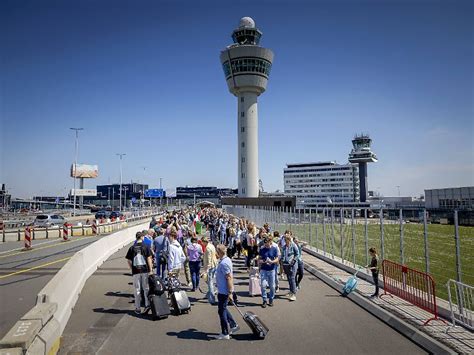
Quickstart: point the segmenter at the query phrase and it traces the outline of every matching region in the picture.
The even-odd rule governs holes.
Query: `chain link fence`
[[[299,210],[291,208],[254,208],[246,206],[223,206],[226,211],[236,216],[245,218],[254,222],[260,226],[267,222],[272,229],[280,231],[291,230],[296,237],[317,248],[322,255],[333,258],[341,258],[344,263],[364,266],[370,262],[368,251],[369,247],[375,247],[381,260],[386,259],[403,264],[415,269],[429,273],[436,280],[438,297],[448,299],[446,284],[450,278],[469,285],[474,285],[474,227],[460,226],[458,212],[453,210],[450,219],[454,221],[454,225],[445,225],[430,223],[426,209],[415,212],[422,222],[414,223],[405,218],[403,209],[395,210],[380,209],[374,214],[371,210],[348,208],[326,208]],[[410,211],[411,216],[415,213]]]

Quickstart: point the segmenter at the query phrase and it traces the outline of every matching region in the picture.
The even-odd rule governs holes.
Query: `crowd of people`
[[[304,267],[301,255],[302,243],[288,230],[281,234],[277,231],[272,231],[267,223],[259,228],[252,222],[226,213],[221,210],[213,208],[205,208],[200,210],[192,209],[169,212],[159,218],[152,218],[149,230],[136,233],[136,241],[128,250],[126,258],[132,272],[135,301],[135,314],[146,314],[150,309],[147,278],[149,273],[155,273],[165,279],[169,272],[178,277],[184,270],[184,277],[190,292],[195,292],[199,287],[201,282],[206,282],[207,298],[211,305],[217,304],[221,327],[221,333],[217,339],[229,339],[230,335],[240,329],[226,306],[235,299],[233,261],[242,259],[249,274],[253,271],[259,274],[262,308],[273,307],[276,293],[280,291],[280,281],[287,280],[289,289],[288,300],[294,302],[304,276]],[[201,237],[196,234],[196,223],[202,224],[207,231]],[[144,294],[145,308],[141,310],[141,293]]]

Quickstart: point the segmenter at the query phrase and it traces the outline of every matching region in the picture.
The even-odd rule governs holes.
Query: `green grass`
[[[428,224],[428,237],[430,268],[430,275],[435,279],[437,296],[447,300],[447,291],[446,284],[449,278],[456,279],[456,271],[454,226],[450,225]],[[426,271],[425,260],[424,235],[424,228],[422,224],[403,224],[404,240],[404,256],[406,265],[420,271]],[[353,258],[352,249],[352,230],[354,228],[355,255],[356,265],[366,265],[365,230],[364,224],[355,224],[353,228],[350,224],[344,224],[342,230],[343,239],[342,247],[344,259],[352,262]],[[459,227],[461,259],[462,281],[469,285],[474,285],[474,227],[464,227]],[[319,249],[323,249],[323,228],[321,223],[315,224],[313,215],[310,237],[310,224],[278,224],[271,226],[283,233],[285,229],[291,229],[298,238],[306,241]],[[400,263],[400,224],[384,224],[384,258],[395,262]],[[368,224],[368,246],[376,248],[381,258],[381,232],[379,224]],[[341,258],[341,243],[340,222],[336,219],[334,226],[334,254]],[[326,252],[332,254],[331,225],[326,223]]]

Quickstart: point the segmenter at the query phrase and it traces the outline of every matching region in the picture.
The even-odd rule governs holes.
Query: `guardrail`
[[[454,327],[457,323],[474,332],[473,310],[474,312],[474,287],[451,279],[447,282],[447,288],[448,292],[452,323]]]
[[[121,223],[128,222],[132,222],[142,218],[150,217],[159,213],[158,211],[156,212],[143,213],[129,216],[123,220],[118,220],[101,223],[97,222],[98,232],[94,233],[93,228],[93,224],[72,225],[68,223],[68,232],[69,237],[109,233],[121,229]],[[64,225],[54,225],[56,226],[44,227],[34,227],[30,226],[32,240],[37,240],[39,235],[42,239],[48,239],[52,237],[63,238]],[[18,229],[8,231],[4,229],[1,231],[2,235],[2,242],[6,242],[8,238],[11,241],[21,241],[24,237],[25,228],[16,228]]]

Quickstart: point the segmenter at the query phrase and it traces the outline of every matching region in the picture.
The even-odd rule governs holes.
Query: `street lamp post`
[[[395,186],[397,187],[398,191],[398,197],[400,197],[400,185]]]
[[[124,200],[125,210],[127,207],[127,201],[126,196],[128,188],[129,187],[125,186],[123,187],[124,193]]]
[[[73,216],[77,215],[76,214],[76,174],[78,155],[78,135],[79,131],[85,130],[82,128],[70,128],[70,129],[75,131],[75,156],[73,174],[73,182],[74,180],[73,187],[74,194],[73,201]]]
[[[160,209],[162,205],[162,197],[163,193],[162,188],[162,182],[163,178],[161,176],[160,179],[160,188],[161,192],[160,197]]]
[[[125,153],[116,153],[117,157],[118,155],[120,159],[120,179],[119,196],[119,211],[122,211],[122,176],[123,178],[122,171],[122,158],[127,154]]]

